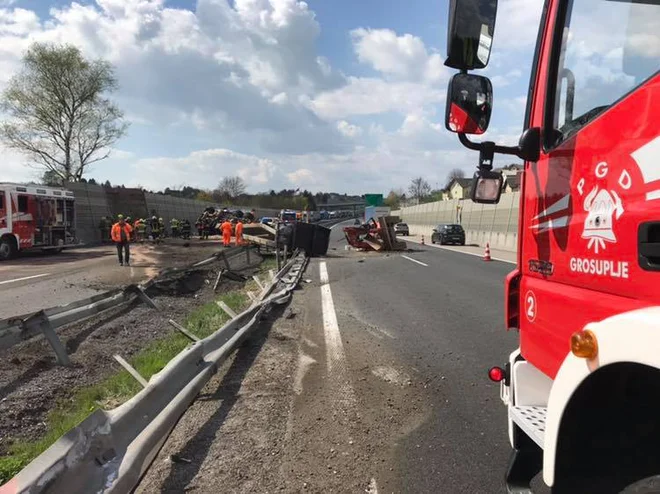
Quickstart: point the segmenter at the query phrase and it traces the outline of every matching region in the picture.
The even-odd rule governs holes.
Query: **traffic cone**
[[[487,243],[485,249],[483,261],[492,261],[490,253],[489,243]]]
[[[425,245],[424,235],[422,233],[421,238],[421,245]]]

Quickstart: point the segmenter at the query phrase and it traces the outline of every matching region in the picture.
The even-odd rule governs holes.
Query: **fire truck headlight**
[[[583,358],[591,360],[595,358],[598,354],[598,343],[595,334],[589,330],[582,330],[575,333],[571,336],[571,341],[570,345],[572,354],[579,358]]]

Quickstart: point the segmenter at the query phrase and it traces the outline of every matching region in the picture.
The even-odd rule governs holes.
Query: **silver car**
[[[407,224],[405,223],[397,223],[394,228],[396,234],[398,235],[409,236],[409,228]]]

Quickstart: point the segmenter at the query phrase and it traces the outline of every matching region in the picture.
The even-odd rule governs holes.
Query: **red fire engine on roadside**
[[[75,200],[73,192],[64,189],[37,185],[25,185],[6,183],[0,183],[0,260],[9,259],[18,252],[33,249],[58,252],[65,248],[77,245],[75,234]]]
[[[509,492],[531,492],[530,481],[542,470],[543,480],[554,492],[615,493],[635,484],[634,492],[656,492],[647,479],[660,473],[660,118],[660,0],[545,0],[530,79],[524,127],[518,146],[503,146],[489,141],[475,142],[467,134],[483,134],[489,125],[493,96],[490,80],[467,71],[485,68],[490,58],[497,7],[497,0],[451,0],[446,65],[460,70],[449,83],[445,124],[466,147],[480,152],[478,171],[474,175],[471,197],[477,203],[497,204],[502,190],[502,176],[492,171],[494,153],[514,155],[525,161],[520,206],[517,268],[506,278],[506,327],[519,331],[519,345],[504,366],[490,369],[489,378],[500,383],[501,397],[507,407],[509,437],[513,452],[505,480]]]

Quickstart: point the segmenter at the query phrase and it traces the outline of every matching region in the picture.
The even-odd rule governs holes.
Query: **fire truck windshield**
[[[564,140],[599,114],[660,70],[660,4],[658,0],[642,2],[599,0],[570,0],[568,6],[562,36],[562,46],[555,85],[556,91],[554,118],[554,128],[560,130],[559,141]]]

